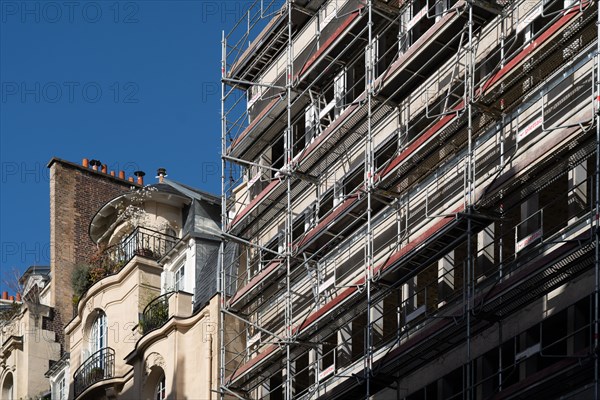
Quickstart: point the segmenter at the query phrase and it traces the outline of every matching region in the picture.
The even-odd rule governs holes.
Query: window
[[[321,355],[320,365],[319,380],[322,380],[331,375],[335,372],[335,359],[337,343],[337,332],[327,337],[321,346],[322,356]]]
[[[166,399],[166,392],[165,375],[163,374],[159,380],[156,386],[155,391],[155,397],[154,395],[155,400],[162,400]]]
[[[13,377],[12,373],[8,373],[5,378],[4,382],[2,386],[2,397],[3,399],[12,400],[14,399],[13,384]]]
[[[533,24],[530,24],[526,26],[524,30],[524,43],[528,43],[533,39],[534,33],[534,28]]]
[[[335,109],[334,113],[335,119],[341,114],[345,107],[346,99],[345,101],[346,91],[346,70],[344,69],[335,76],[334,81],[334,93]]]
[[[269,167],[272,165],[271,158],[271,150],[270,148],[254,160],[255,164],[250,166],[245,170],[247,185],[250,195],[250,199],[252,199],[258,195],[267,185],[267,184],[270,179],[270,172],[262,166]]]
[[[400,23],[400,27],[398,37],[399,54],[403,54],[407,50],[410,45],[410,41],[409,22],[411,18],[411,6],[409,6],[403,10],[401,14]]]
[[[310,229],[316,225],[316,217],[315,219],[316,213],[316,205],[317,204],[313,203],[306,208],[304,212],[304,232],[308,232]]]
[[[107,347],[107,331],[106,314],[102,311],[98,311],[98,315],[94,321],[91,328],[91,336],[90,350],[91,354],[92,354],[106,347]]]
[[[278,248],[277,246],[277,251],[279,254],[283,254],[285,250],[285,233],[284,228],[281,228],[277,235],[277,242]]]
[[[435,16],[436,14],[435,20],[437,21],[441,19],[448,9],[448,0],[438,0],[435,4]]]
[[[305,127],[304,131],[305,133],[305,137],[304,142],[307,147],[314,139],[317,135],[317,121],[318,115],[317,108],[315,104],[311,104],[306,108],[305,113]]]
[[[61,374],[57,379],[55,383],[55,395],[54,399],[59,400],[66,400],[67,398],[66,385],[66,380],[64,374]]]
[[[333,196],[333,207],[335,207],[340,204],[344,201],[344,195],[343,184],[341,180],[339,180],[334,183]]]
[[[178,291],[183,291],[185,288],[185,265],[183,262],[175,272],[175,290]]]
[[[322,31],[326,25],[330,23],[337,15],[338,10],[337,9],[337,2],[330,2],[321,8],[319,14],[319,30]]]

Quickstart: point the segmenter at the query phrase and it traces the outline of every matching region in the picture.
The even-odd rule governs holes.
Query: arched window
[[[142,390],[142,394],[141,398],[145,400],[164,400],[167,398],[166,381],[165,373],[162,367],[158,365],[153,365],[150,369],[147,379],[144,385]]]
[[[165,400],[166,398],[166,385],[164,372],[159,379],[156,385],[154,399],[157,400]]]
[[[6,376],[2,385],[2,399],[11,400],[15,399],[14,398],[14,386],[13,377],[12,373],[8,373]]]
[[[95,319],[91,326],[90,337],[91,341],[90,346],[90,353],[92,354],[106,347],[107,347],[107,335],[108,337],[106,315],[103,311],[99,310],[97,312],[98,314]]]

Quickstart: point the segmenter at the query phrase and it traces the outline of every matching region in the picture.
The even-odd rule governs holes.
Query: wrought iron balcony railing
[[[119,243],[110,247],[105,250],[105,257],[113,263],[124,265],[136,255],[157,260],[164,256],[167,252],[173,248],[179,239],[175,237],[143,227],[137,227],[126,239]]]
[[[85,284],[81,293],[77,293],[78,298],[82,298],[91,286],[108,276],[116,274],[135,256],[140,256],[154,260],[158,260],[174,247],[180,239],[176,237],[142,227],[137,227],[132,233],[119,243],[107,248],[99,254],[95,256],[90,260],[89,270]],[[77,305],[74,305],[73,316],[77,314]]]
[[[146,334],[163,326],[169,318],[169,299],[176,291],[170,291],[154,299],[144,308],[140,322],[142,329],[142,333]]]
[[[115,369],[115,351],[111,348],[107,347],[99,350],[86,359],[86,361],[74,372],[74,396],[76,398],[84,391],[93,384],[102,380],[114,377]]]

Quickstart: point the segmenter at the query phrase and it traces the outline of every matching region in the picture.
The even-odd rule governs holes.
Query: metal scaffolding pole
[[[286,191],[285,244],[284,248],[286,267],[285,321],[285,379],[284,384],[285,392],[284,399],[292,399],[293,395],[292,384],[293,384],[291,350],[291,346],[293,338],[293,314],[291,292],[291,271],[293,240],[292,234],[293,228],[292,190],[293,150],[292,119],[292,103],[293,69],[292,12],[293,0],[287,0],[287,27],[288,33],[286,78],[287,114],[287,123],[284,140],[285,164],[287,173],[286,180]]]
[[[226,139],[225,91],[226,92],[224,79],[226,72],[226,42],[225,33],[223,30],[221,43],[222,49],[221,72],[221,154],[221,222],[222,230],[224,230],[227,224],[226,193],[226,159],[223,157],[226,153],[227,144]],[[223,312],[225,308],[226,299],[225,276],[225,263],[224,250],[226,242],[224,236],[220,242],[219,253],[219,262],[220,266],[218,288],[220,296],[219,331],[219,347],[220,351],[219,380],[219,390],[220,398],[224,400],[224,393],[223,386],[225,379],[225,316]]]
[[[367,136],[365,156],[365,169],[367,200],[367,224],[366,247],[366,278],[367,314],[366,356],[365,364],[366,394],[367,400],[371,395],[371,379],[373,363],[373,325],[371,296],[373,273],[373,244],[372,221],[372,200],[374,168],[373,163],[372,108],[373,87],[374,75],[374,62],[376,55],[374,51],[373,35],[372,4],[372,0],[368,0],[367,4],[368,12],[368,36],[366,66],[367,112]]]
[[[475,178],[474,174],[473,141],[472,106],[474,95],[474,65],[475,59],[473,37],[473,2],[468,2],[468,41],[466,73],[465,83],[466,83],[465,93],[467,112],[467,123],[468,143],[466,172],[467,176],[466,183],[467,199],[465,208],[467,220],[467,247],[466,274],[467,280],[466,289],[467,293],[466,300],[467,357],[466,370],[466,399],[471,400],[473,397],[473,388],[474,378],[472,360],[471,337],[471,320],[473,307],[472,303],[474,294],[474,270],[472,242],[472,214],[474,202],[474,192]]]
[[[594,388],[595,400],[600,397],[599,377],[600,373],[599,369],[600,367],[598,356],[599,336],[599,327],[600,277],[600,222],[599,218],[600,214],[600,10],[597,8],[596,12],[597,16],[597,34],[596,38],[597,44],[594,69],[592,73],[595,78],[596,91],[594,98],[595,107],[596,139],[595,197],[595,214],[594,218],[595,222],[593,225],[595,229],[594,235],[595,245],[595,265],[594,306],[594,334],[593,338],[594,374]]]

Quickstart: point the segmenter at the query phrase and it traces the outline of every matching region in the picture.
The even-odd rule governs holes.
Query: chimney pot
[[[14,302],[15,299],[14,296],[10,295],[12,296],[9,296],[9,300]]]
[[[157,178],[159,179],[159,183],[161,183],[164,181],[164,177],[168,176],[165,168],[158,168],[157,173]]]
[[[120,170],[119,173],[119,179],[120,179],[124,180],[125,178],[125,172],[122,170]]]
[[[115,176],[115,172],[116,171],[112,170],[110,171],[110,175],[114,177]]]
[[[8,300],[8,293],[7,291],[3,291],[2,294],[2,299],[4,300]]]
[[[90,167],[89,166],[89,160],[87,158],[83,158],[82,162],[82,166],[86,168]]]
[[[134,182],[134,178],[133,177],[129,177],[128,180],[129,182],[133,183]]]
[[[102,166],[102,171],[103,173],[107,173],[107,166],[108,165],[104,164]]]
[[[134,174],[137,178],[137,183],[141,185],[143,185],[143,177],[145,176],[145,172],[141,171],[135,171]]]
[[[95,160],[90,160],[89,164],[92,166],[93,170],[97,171],[99,166],[103,165],[102,164],[101,161],[97,160],[93,159]]]
[[[18,293],[16,295],[16,300],[19,302],[21,302],[22,298],[21,299],[21,295],[22,294]]]

